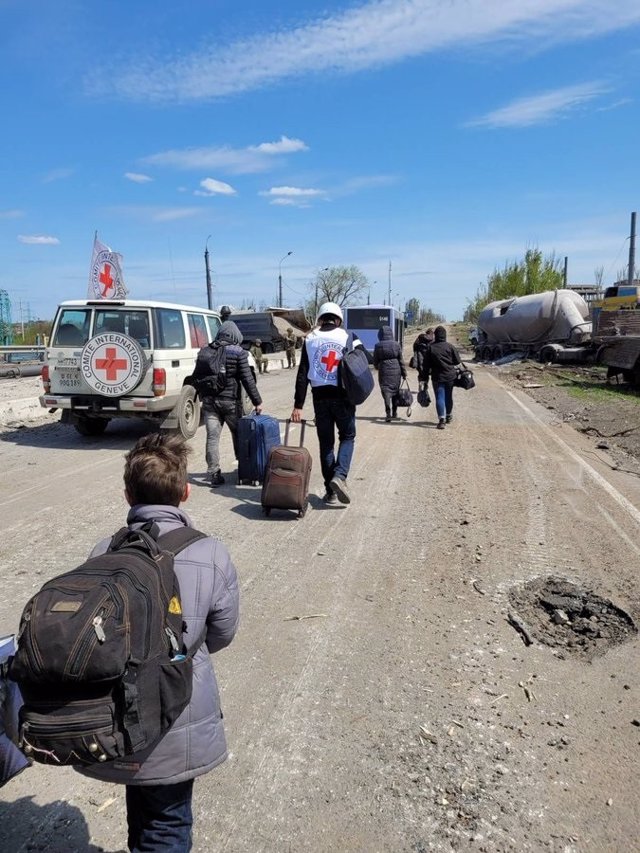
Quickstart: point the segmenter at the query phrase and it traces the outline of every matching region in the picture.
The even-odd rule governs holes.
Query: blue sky
[[[639,156],[640,2],[636,0],[336,0],[189,0],[188,4],[159,0],[0,0],[0,76],[3,105],[0,138],[0,285],[12,299],[14,320],[20,307],[33,317],[50,318],[59,300],[86,296],[94,232],[124,258],[124,277],[131,296],[206,305],[203,251],[209,241],[215,304],[253,299],[274,302],[281,266],[285,304],[300,305],[319,268],[356,264],[371,281],[371,301],[382,301],[388,292],[390,261],[393,302],[413,298],[455,320],[490,272],[535,246],[569,260],[569,282],[593,282],[595,268],[604,267],[604,283],[612,282],[627,262],[630,213],[640,207]]]

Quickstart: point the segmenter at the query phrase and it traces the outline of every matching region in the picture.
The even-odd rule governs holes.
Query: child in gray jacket
[[[176,555],[174,569],[179,581],[183,616],[190,636],[199,636],[206,627],[206,638],[194,656],[193,692],[189,704],[164,736],[151,750],[118,760],[76,769],[85,775],[102,780],[126,785],[126,795],[129,850],[133,852],[166,849],[181,853],[191,849],[193,783],[197,776],[207,773],[226,759],[227,753],[218,689],[210,655],[229,645],[237,629],[239,614],[239,595],[236,571],[226,547],[217,539],[208,537],[192,543]],[[178,506],[189,498],[190,488],[187,477],[187,457],[191,447],[176,435],[150,434],[140,439],[126,457],[124,477],[125,495],[130,506],[126,524],[135,530],[150,522],[157,524],[161,535],[180,526],[193,526],[188,516]],[[106,552],[111,539],[105,539],[94,548],[92,556]]]

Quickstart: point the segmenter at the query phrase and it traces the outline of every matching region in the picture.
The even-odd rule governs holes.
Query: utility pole
[[[206,280],[207,298],[207,302],[209,310],[212,310],[213,306],[212,301],[212,287],[209,260],[208,241],[211,235],[209,235],[206,239],[204,256],[205,262]]]
[[[563,283],[563,288],[565,289],[567,288],[568,280],[568,256],[565,256],[564,260]]]
[[[388,274],[388,300],[387,304],[390,305],[392,304],[391,285],[391,276],[392,264],[390,259],[389,263]]]
[[[24,318],[22,301],[20,299],[18,304],[19,308],[20,318],[21,334],[22,342],[24,345]]]
[[[636,226],[636,212],[631,212],[631,225],[630,238],[629,257],[628,280],[628,286],[633,286],[635,279],[635,248]]]
[[[283,308],[282,277],[281,271],[282,262],[293,253],[290,251],[279,261],[278,289],[278,307]]]

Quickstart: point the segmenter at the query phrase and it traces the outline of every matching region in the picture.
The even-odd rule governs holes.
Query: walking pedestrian
[[[413,367],[419,371],[421,367],[421,362],[424,358],[429,347],[434,342],[434,331],[431,327],[420,333],[414,342],[413,347]]]
[[[407,379],[407,374],[402,352],[402,347],[394,338],[393,332],[390,326],[382,326],[378,332],[378,343],[374,345],[373,364],[378,371],[378,378],[380,390],[384,401],[386,421],[388,423],[397,416],[397,410],[396,395],[399,390],[401,381]]]
[[[319,443],[321,468],[325,488],[324,503],[333,504],[337,500],[344,504],[350,503],[350,495],[347,484],[347,480],[353,456],[356,432],[355,407],[348,399],[339,382],[338,369],[349,335],[342,327],[343,313],[339,305],[333,302],[325,302],[318,310],[317,327],[307,335],[302,351],[296,379],[294,405],[291,415],[292,422],[300,422],[307,393],[307,385],[311,385],[317,435]],[[362,346],[360,340],[354,334],[354,346]],[[338,434],[338,450],[336,455],[335,451],[336,429]]]
[[[228,646],[235,635],[239,617],[239,595],[236,570],[227,549],[218,538],[205,537],[189,545],[175,556],[174,569],[179,581],[182,613],[189,636],[198,637],[206,627],[206,635],[193,658],[193,688],[189,704],[158,743],[146,752],[107,762],[74,767],[82,774],[99,780],[125,785],[128,832],[128,849],[134,853],[145,851],[171,851],[175,853],[188,853],[192,846],[192,798],[195,778],[209,772],[227,759],[227,749],[217,683],[210,655]],[[154,433],[142,437],[126,456],[124,476],[125,495],[130,507],[127,518],[128,527],[135,530],[153,522],[161,535],[184,526],[193,527],[190,517],[178,507],[189,498],[190,486],[187,476],[187,458],[190,448],[179,436]],[[105,553],[110,543],[109,537],[93,548],[92,556]]]
[[[237,421],[243,415],[242,388],[246,392],[258,415],[262,410],[262,399],[257,387],[248,359],[248,354],[240,345],[243,339],[241,332],[233,321],[225,321],[219,328],[215,341],[202,348],[198,354],[192,379],[202,400],[206,435],[205,457],[212,487],[217,488],[226,482],[221,470],[219,446],[222,429],[226,422],[231,433],[235,455],[237,459]]]
[[[427,383],[431,375],[434,389],[436,408],[439,420],[437,428],[444,429],[446,424],[452,422],[453,398],[453,388],[456,375],[456,366],[462,362],[455,347],[447,341],[446,329],[442,326],[437,326],[434,333],[434,342],[430,344],[424,356],[421,360],[419,371],[419,380]]]

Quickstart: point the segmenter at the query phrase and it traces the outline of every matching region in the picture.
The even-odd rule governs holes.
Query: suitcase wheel
[[[267,517],[270,516],[271,512],[271,507],[263,507],[262,510],[263,514]]]
[[[305,515],[308,507],[308,501],[298,512],[297,517],[302,519]]]

